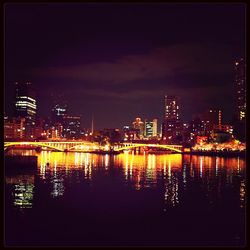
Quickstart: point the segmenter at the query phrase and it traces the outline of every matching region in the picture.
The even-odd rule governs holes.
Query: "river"
[[[247,162],[242,158],[235,158],[170,154],[161,155],[125,153],[117,155],[100,155],[87,153],[59,152],[42,151],[38,153],[32,150],[10,150],[7,154],[38,155],[37,169],[33,171],[27,171],[24,166],[21,172],[12,172],[5,175],[5,246],[244,246],[245,242],[246,186],[245,168]]]

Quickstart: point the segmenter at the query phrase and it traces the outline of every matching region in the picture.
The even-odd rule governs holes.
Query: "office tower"
[[[140,138],[142,139],[144,134],[144,122],[141,121],[141,118],[136,118],[134,122],[132,124],[134,129],[138,129],[140,131],[139,134],[140,134]]]
[[[152,137],[156,137],[157,135],[157,119],[153,119],[153,121],[149,121],[145,120],[145,137],[149,138]]]
[[[34,90],[33,91],[32,86],[30,82],[21,83],[17,82],[15,82],[15,116],[17,117],[21,117],[31,121],[35,121],[37,108]]]
[[[63,137],[69,139],[79,139],[81,135],[81,127],[80,129],[81,123],[81,117],[79,116],[75,116],[63,115],[63,123],[62,121],[63,129]]]
[[[235,89],[234,91],[235,95],[235,110],[236,116],[238,120],[241,120],[245,119],[246,109],[246,87],[245,64],[245,60],[242,58],[235,62],[235,68],[234,66],[235,72],[235,85],[234,83]]]
[[[34,139],[34,134],[36,115],[37,107],[35,95],[35,92],[30,82],[15,82],[15,117],[18,118],[24,118],[25,120],[25,126],[24,124],[25,129],[24,138],[29,139]]]
[[[162,125],[162,139],[168,143],[180,143],[182,139],[181,140],[181,135],[182,125],[180,121],[179,104],[179,98],[175,96],[167,95],[165,95],[165,114],[164,121]]]

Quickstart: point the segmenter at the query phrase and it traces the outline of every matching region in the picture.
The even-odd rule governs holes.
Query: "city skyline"
[[[46,117],[50,114],[52,100],[54,95],[63,94],[63,99],[68,102],[71,113],[83,115],[84,127],[91,127],[92,113],[94,116],[95,128],[118,127],[131,124],[135,117],[152,120],[156,118],[162,121],[164,117],[164,98],[165,94],[180,96],[181,106],[180,119],[184,121],[190,120],[192,115],[213,108],[222,110],[223,116],[227,121],[231,121],[233,106],[234,64],[237,59],[245,56],[245,4],[161,4],[12,4],[6,4],[5,9],[5,113],[10,113],[11,109],[10,104],[12,100],[12,84],[16,81],[30,81],[37,89],[38,115]]]

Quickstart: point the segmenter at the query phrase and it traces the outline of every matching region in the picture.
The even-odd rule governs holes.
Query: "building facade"
[[[149,121],[145,120],[145,131],[144,135],[146,138],[150,138],[158,136],[157,135],[157,119],[153,119],[153,121]]]
[[[235,81],[234,85],[235,87],[234,91],[235,95],[235,114],[238,120],[242,120],[245,119],[246,111],[246,83],[245,68],[246,68],[245,64],[245,60],[242,58],[235,62],[234,68],[235,72]]]
[[[132,127],[135,129],[139,130],[140,139],[142,139],[144,135],[145,124],[144,123],[141,119],[142,118],[137,117],[139,118],[136,118],[134,122],[132,123]]]
[[[35,127],[36,127],[35,123],[36,119],[37,109],[36,99],[35,92],[31,83],[29,82],[15,82],[15,108],[14,117],[19,119],[20,118],[24,118],[25,120],[25,131],[24,138],[29,140],[33,140],[35,136]]]
[[[179,98],[177,96],[165,95],[165,107],[164,120],[162,126],[162,138],[167,144],[180,143],[181,143],[182,139],[182,125],[180,121],[180,119]]]
[[[63,115],[62,128],[63,126],[63,137],[67,139],[79,139],[81,136],[81,117],[79,116],[77,116]]]

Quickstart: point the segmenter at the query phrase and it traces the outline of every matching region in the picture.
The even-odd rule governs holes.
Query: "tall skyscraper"
[[[235,85],[234,83],[235,88],[234,90],[235,96],[235,113],[237,120],[241,120],[245,119],[246,111],[246,82],[245,67],[246,69],[245,60],[242,58],[235,62],[234,68],[235,70]]]
[[[36,115],[37,107],[35,95],[35,92],[30,82],[15,82],[15,117],[18,118],[24,118],[24,126],[25,130],[24,137],[27,139],[34,139]]]
[[[234,86],[234,108],[235,106],[234,113],[234,122],[233,129],[235,138],[236,138],[243,142],[246,140],[246,87],[246,81],[245,68],[246,70],[245,60],[242,58],[238,59],[240,60],[235,61],[234,68],[235,75]]]
[[[21,83],[17,82],[15,82],[15,116],[18,117],[27,118],[25,119],[34,121],[36,117],[36,112],[37,108],[35,96],[35,93],[30,82]]]
[[[165,114],[164,121],[162,125],[162,139],[168,143],[180,143],[181,141],[181,126],[179,108],[179,98],[175,96],[167,95],[165,95]]]
[[[165,95],[165,120],[179,120],[179,98],[175,96]]]

